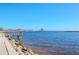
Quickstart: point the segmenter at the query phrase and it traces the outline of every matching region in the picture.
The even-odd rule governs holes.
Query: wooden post
[[[17,34],[17,40],[21,41],[20,40],[21,32],[19,31],[15,34]]]
[[[20,40],[20,35],[17,35],[17,40],[21,41]]]

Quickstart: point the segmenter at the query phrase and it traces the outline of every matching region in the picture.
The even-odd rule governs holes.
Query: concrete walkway
[[[8,39],[8,38],[5,37],[4,33],[1,33],[0,31],[0,55],[18,55],[18,54],[13,47]]]
[[[0,39],[0,55],[8,55],[8,53],[7,53],[5,45],[4,40]]]

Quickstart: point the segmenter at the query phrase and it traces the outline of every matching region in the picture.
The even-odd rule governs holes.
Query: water
[[[79,32],[75,32],[74,30],[74,32],[60,31],[43,31],[45,32],[41,31],[43,32],[39,31],[35,31],[37,32],[24,32],[23,34],[22,41],[27,45],[29,45],[43,48],[48,51],[51,51],[52,53],[52,51],[60,53],[69,54],[79,54]]]

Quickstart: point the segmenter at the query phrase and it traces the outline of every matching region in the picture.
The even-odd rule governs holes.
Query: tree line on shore
[[[0,31],[3,31],[4,30],[1,26],[0,29]]]

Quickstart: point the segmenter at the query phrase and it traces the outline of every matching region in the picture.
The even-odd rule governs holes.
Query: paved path
[[[18,54],[13,47],[8,39],[8,38],[5,37],[4,33],[1,33],[0,31],[0,55],[17,55]]]
[[[0,55],[8,55],[8,53],[7,53],[5,45],[4,40],[0,39]]]

